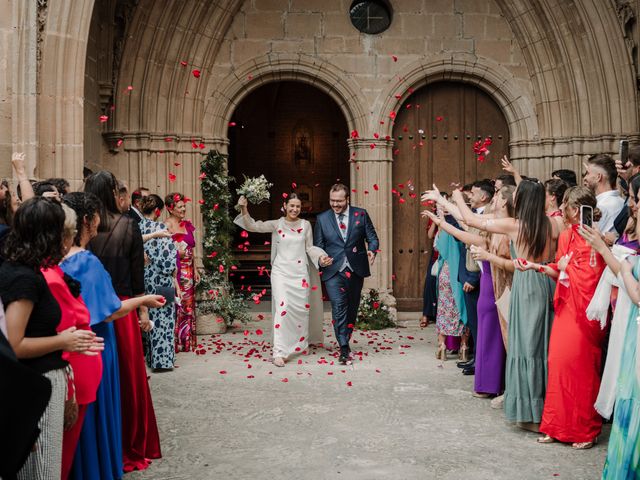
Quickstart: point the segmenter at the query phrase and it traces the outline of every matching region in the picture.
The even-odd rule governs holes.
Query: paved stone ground
[[[213,337],[203,337],[201,354],[179,354],[175,371],[151,375],[151,384],[161,435],[164,458],[153,463],[148,470],[127,475],[128,479],[386,479],[599,479],[606,454],[607,427],[602,442],[590,451],[575,451],[563,444],[540,445],[535,442],[537,435],[520,430],[504,421],[502,411],[490,409],[489,401],[471,397],[473,378],[461,375],[453,359],[443,363],[435,359],[435,329],[411,327],[374,332],[355,332],[353,349],[361,354],[352,367],[342,367],[334,363],[333,336],[328,334],[327,348],[318,348],[291,361],[284,369],[268,363],[270,330],[268,318],[250,325],[247,330]]]

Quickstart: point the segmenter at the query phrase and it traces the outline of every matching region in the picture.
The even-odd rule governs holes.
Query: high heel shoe
[[[459,360],[462,362],[466,362],[469,360],[468,355],[468,351],[469,349],[467,345],[462,345],[459,349],[458,356],[459,354]]]
[[[443,360],[441,361],[445,361],[447,360],[446,353],[446,347],[444,343],[440,343],[436,352],[436,359]]]

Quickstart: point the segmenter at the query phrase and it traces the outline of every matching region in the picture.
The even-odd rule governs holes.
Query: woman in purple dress
[[[195,266],[195,247],[196,243],[194,234],[195,228],[190,221],[185,219],[187,198],[180,193],[169,193],[165,199],[165,204],[170,216],[165,223],[173,238],[177,251],[177,276],[180,301],[177,306],[176,331],[176,352],[195,350],[196,344],[195,305],[195,286],[199,281],[199,274]]]

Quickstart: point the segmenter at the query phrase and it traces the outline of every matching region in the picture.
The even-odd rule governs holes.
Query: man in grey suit
[[[326,251],[327,255],[320,258],[321,275],[331,302],[335,335],[340,347],[340,363],[345,364],[350,361],[350,351],[349,342],[357,316],[364,278],[370,276],[370,265],[374,262],[379,246],[379,242],[371,219],[365,209],[349,206],[349,190],[344,184],[334,184],[330,191],[330,209],[318,215],[314,231],[314,244]]]

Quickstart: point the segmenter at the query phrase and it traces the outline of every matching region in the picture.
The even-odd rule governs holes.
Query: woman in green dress
[[[514,274],[510,300],[508,334],[508,345],[505,378],[504,411],[507,419],[528,430],[537,431],[541,420],[546,389],[548,344],[553,316],[553,304],[554,284],[547,276],[532,270],[524,271],[527,260],[542,263],[553,260],[555,252],[550,245],[555,245],[559,232],[545,214],[545,189],[541,183],[524,180],[518,185],[515,195],[515,218],[492,218],[488,215],[476,215],[466,204],[461,191],[455,191],[452,196],[455,206],[441,198],[437,192],[428,194],[426,198],[435,200],[450,211],[458,210],[465,224],[491,233],[508,235],[511,242],[511,252],[516,270]]]

